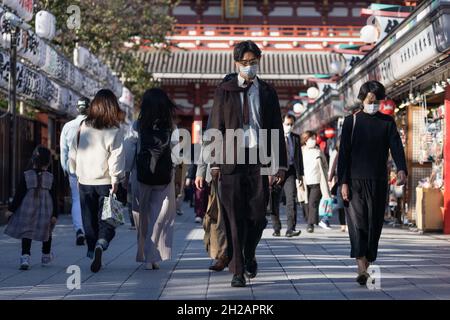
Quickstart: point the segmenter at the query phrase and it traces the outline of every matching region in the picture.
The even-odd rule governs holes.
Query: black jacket
[[[216,89],[214,98],[214,102],[209,121],[209,127],[220,130],[223,135],[223,158],[225,163],[226,155],[226,144],[225,129],[238,129],[243,128],[243,119],[240,93],[242,92],[242,88],[238,86],[237,74],[230,74],[224,80]],[[260,99],[261,129],[265,129],[269,130],[274,129],[279,131],[279,139],[273,143],[278,143],[280,156],[278,160],[280,167],[287,167],[286,147],[284,139],[279,102],[277,94],[274,88],[264,81],[258,78]],[[236,161],[232,164],[220,164],[221,172],[225,174],[231,174],[234,170],[236,165]],[[268,147],[272,143],[269,131],[268,136]],[[270,156],[270,150],[266,153]],[[212,163],[212,167],[217,166]]]

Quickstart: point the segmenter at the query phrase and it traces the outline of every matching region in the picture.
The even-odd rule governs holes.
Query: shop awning
[[[140,59],[145,62],[148,71],[152,73],[156,79],[222,79],[224,75],[234,70],[234,63],[231,51],[174,51],[169,54],[159,51],[140,51],[137,54]],[[306,79],[315,74],[331,74],[330,65],[333,61],[345,61],[344,57],[339,54],[326,53],[286,52],[263,52],[259,73],[264,79],[273,80],[291,80]]]

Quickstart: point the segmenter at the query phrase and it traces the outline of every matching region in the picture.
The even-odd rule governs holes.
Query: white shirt
[[[60,160],[62,168],[65,172],[69,172],[68,166],[69,154],[72,144],[72,142],[75,138],[77,134],[80,123],[87,117],[84,115],[78,115],[76,118],[66,123],[63,127],[60,137],[60,145],[61,155]]]
[[[256,147],[258,144],[258,139],[259,129],[262,128],[260,109],[259,84],[257,77],[255,77],[251,86],[247,93],[248,98],[249,114],[249,125],[244,125],[245,137],[245,147],[250,148]],[[247,87],[244,84],[245,80],[239,73],[238,76],[238,85],[243,88]],[[244,98],[244,92],[240,92],[241,102],[241,110],[243,110]]]
[[[321,178],[320,165],[319,167],[318,157],[320,160],[321,154],[320,149],[316,148],[309,148],[305,146],[301,148],[302,150],[304,169],[304,176],[305,184],[307,185],[320,184]]]

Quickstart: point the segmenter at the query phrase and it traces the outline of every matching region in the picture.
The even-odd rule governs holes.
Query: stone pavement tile
[[[412,284],[398,285],[394,287],[390,287],[386,288],[381,282],[383,292],[384,292],[396,300],[436,300],[435,296],[416,286]]]
[[[150,288],[146,290],[141,289],[137,290],[133,288],[134,289],[121,289],[114,294],[111,298],[111,300],[157,300],[159,297],[160,293],[159,291],[153,290]]]
[[[347,299],[354,300],[391,300],[392,298],[383,291],[385,290],[370,290],[365,286],[360,286],[356,281],[348,282],[350,281],[344,282],[340,281],[334,283],[338,289]]]

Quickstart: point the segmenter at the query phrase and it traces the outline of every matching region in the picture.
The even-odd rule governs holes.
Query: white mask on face
[[[242,75],[247,77],[250,79],[254,78],[256,75],[258,71],[258,64],[254,64],[256,65],[243,66],[239,66],[239,70],[241,74]]]
[[[374,103],[370,104],[365,104],[364,107],[364,112],[365,112],[372,115],[376,113],[379,109],[379,104],[375,104]]]
[[[291,125],[287,125],[283,124],[283,127],[285,135],[289,135],[290,134],[292,130],[292,126]]]
[[[316,145],[316,140],[313,138],[311,138],[307,140],[306,145],[309,148],[314,148]]]

